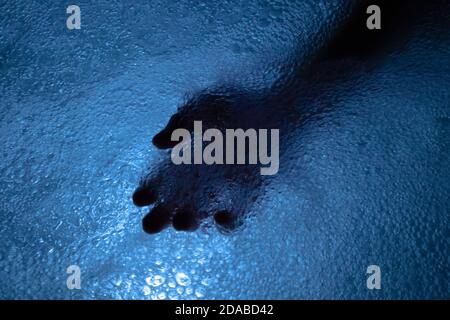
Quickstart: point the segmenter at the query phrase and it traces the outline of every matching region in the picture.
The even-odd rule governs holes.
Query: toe
[[[158,205],[150,213],[145,216],[142,222],[143,229],[146,233],[153,234],[157,233],[161,231],[169,224],[170,220],[170,212],[167,208],[162,205]]]
[[[217,212],[214,216],[214,220],[219,229],[220,230],[226,232],[230,232],[237,228],[240,224],[239,219],[237,219],[236,215],[235,215],[230,212],[226,210],[222,210]]]
[[[172,148],[179,142],[177,141],[172,141],[171,139],[171,135],[173,131],[168,129],[163,129],[163,130],[154,136],[152,142],[158,149],[167,149]]]
[[[133,194],[132,198],[133,202],[136,206],[141,207],[150,205],[156,201],[157,199],[157,195],[155,191],[147,188],[140,187],[138,188],[137,188]]]
[[[156,147],[160,149],[164,149],[173,148],[179,141],[172,141],[171,138],[173,132],[177,129],[182,128],[189,129],[187,125],[188,120],[181,116],[180,114],[176,113],[170,119],[168,123],[164,129],[154,136],[152,142]]]

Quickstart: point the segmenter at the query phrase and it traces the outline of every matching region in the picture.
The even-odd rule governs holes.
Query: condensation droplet
[[[164,276],[156,275],[155,276],[151,276],[146,278],[146,283],[151,286],[156,287],[157,287],[163,284],[165,280]]]
[[[168,298],[171,300],[179,300],[179,296],[177,292],[175,291],[170,292],[168,294]]]
[[[195,291],[195,294],[197,298],[201,298],[204,297],[205,293],[203,288],[199,287],[201,288],[197,288]]]
[[[151,292],[151,291],[150,287],[146,286],[144,286],[143,291],[145,296],[149,295]]]
[[[166,293],[164,292],[162,292],[158,294],[158,298],[159,300],[163,300],[166,299]]]
[[[190,283],[191,282],[189,276],[182,272],[180,272],[176,274],[176,280],[179,285],[184,286],[188,286]]]

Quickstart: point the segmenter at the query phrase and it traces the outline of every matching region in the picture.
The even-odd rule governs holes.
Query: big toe
[[[147,233],[152,234],[157,233],[161,231],[169,224],[170,220],[170,212],[167,208],[162,205],[154,207],[152,211],[146,215],[142,221],[143,230]]]

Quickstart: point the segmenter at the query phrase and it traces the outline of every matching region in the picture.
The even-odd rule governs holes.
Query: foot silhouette
[[[133,194],[133,201],[136,206],[154,206],[143,220],[143,229],[148,233],[158,233],[171,224],[176,230],[185,231],[193,231],[202,225],[206,227],[215,224],[222,233],[230,232],[240,226],[250,204],[257,198],[261,182],[260,169],[258,165],[240,164],[209,165],[205,164],[188,164],[174,165],[169,156],[162,162],[156,172],[152,172],[142,180],[140,185]],[[191,98],[172,116],[164,129],[153,137],[153,144],[160,149],[172,149],[178,142],[171,141],[172,131],[182,128],[192,132],[194,121],[202,121],[203,130],[214,128],[224,133],[226,129],[237,129],[258,128],[257,117],[249,115],[259,106],[249,104],[249,101],[244,94],[234,89],[223,89],[211,90],[200,93]]]
[[[280,171],[283,167],[283,155],[289,152],[289,146],[298,140],[303,124],[332,110],[337,105],[330,94],[336,84],[343,82],[349,83],[369,73],[373,67],[380,63],[393,47],[400,46],[406,39],[408,22],[416,16],[410,13],[401,20],[396,19],[404,8],[399,1],[379,1],[383,6],[384,25],[382,30],[372,31],[365,28],[366,14],[366,6],[362,5],[334,36],[317,51],[307,63],[290,62],[296,68],[286,68],[289,72],[263,94],[234,87],[220,87],[199,92],[188,99],[169,120],[165,128],[153,137],[153,144],[160,149],[171,149],[178,143],[171,140],[172,131],[181,128],[193,131],[194,121],[202,121],[203,130],[211,128],[219,129],[223,133],[227,129],[280,129]],[[143,229],[148,233],[157,233],[171,225],[177,230],[193,231],[202,226],[216,225],[221,232],[228,233],[241,226],[251,206],[263,191],[262,187],[270,179],[260,175],[260,165],[209,165],[203,164],[175,165],[170,161],[170,153],[156,169],[144,177],[133,195],[133,201],[136,206],[153,206],[149,213],[143,218]],[[286,160],[290,165],[296,160],[287,155]]]

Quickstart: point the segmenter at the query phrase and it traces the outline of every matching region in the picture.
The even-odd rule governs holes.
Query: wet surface
[[[0,298],[135,298],[140,299],[269,298],[449,298],[449,205],[450,64],[449,5],[443,0],[396,10],[411,13],[400,19],[396,31],[373,39],[372,44],[349,46],[339,34],[353,12],[348,1],[277,1],[251,2],[234,0],[217,3],[197,1],[158,2],[78,1],[82,14],[82,30],[65,29],[65,6],[43,1],[9,2],[0,6],[0,72],[2,152],[0,162],[0,211],[4,222],[0,228]],[[204,92],[217,92],[218,88],[243,94],[232,100],[230,117],[244,126],[280,127],[280,173],[266,180],[252,173],[243,176],[241,168],[173,168],[168,151],[156,148],[151,142],[178,110]],[[366,268],[373,263],[382,269],[382,291],[366,290]],[[67,266],[75,264],[81,267],[82,289],[73,291],[66,289]],[[200,108],[197,114],[208,118],[208,108]],[[144,188],[151,180],[156,189]],[[231,217],[238,211],[243,221]]]

